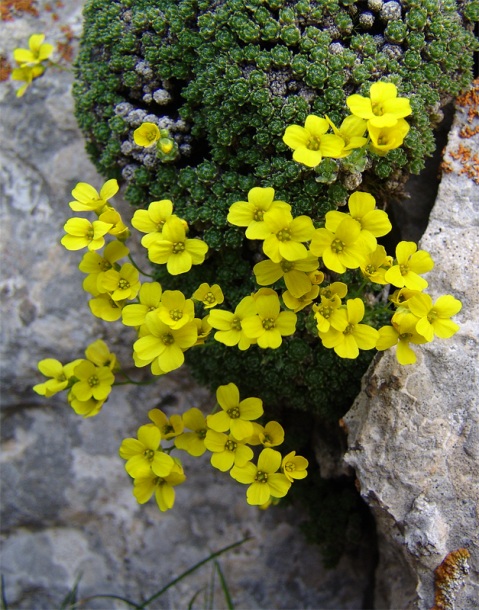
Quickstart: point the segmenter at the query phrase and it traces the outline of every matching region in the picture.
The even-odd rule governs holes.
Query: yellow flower
[[[327,120],[310,114],[306,119],[304,127],[297,125],[292,125],[287,127],[283,138],[284,143],[293,150],[293,159],[298,162],[310,167],[316,167],[321,161],[323,157],[341,158],[345,143],[341,136],[330,134],[326,134],[330,126]]]
[[[168,476],[172,471],[175,464],[173,458],[161,450],[161,432],[154,424],[147,424],[140,427],[137,432],[137,438],[128,438],[123,440],[120,447],[119,452],[120,457],[126,460],[125,469],[132,478],[140,478],[150,476],[152,473],[157,476],[162,477]]]
[[[239,349],[243,351],[249,348],[252,344],[256,343],[256,340],[248,338],[244,332],[242,325],[244,319],[256,315],[255,301],[250,295],[243,298],[236,308],[234,313],[218,309],[215,309],[210,312],[208,319],[209,324],[214,328],[218,330],[214,336],[215,340],[229,346],[233,346],[237,345]]]
[[[452,336],[459,330],[459,326],[449,318],[458,313],[462,307],[462,302],[449,295],[445,295],[438,298],[433,305],[432,298],[428,295],[422,293],[411,298],[408,302],[409,309],[419,320],[416,325],[416,331],[427,339],[427,341],[432,341],[435,335],[441,338],[448,338]]]
[[[173,507],[175,500],[175,492],[174,487],[184,482],[186,478],[183,472],[174,471],[165,477],[158,477],[153,474],[143,477],[135,479],[133,493],[139,504],[143,504],[147,502],[154,493],[157,504],[160,511],[165,512]]]
[[[300,311],[312,303],[317,297],[319,293],[319,286],[314,284],[307,293],[298,297],[293,296],[288,290],[283,293],[282,296],[285,305],[289,309],[296,313]]]
[[[355,93],[347,98],[346,102],[352,114],[368,121],[368,127],[390,127],[396,125],[398,120],[407,116],[412,112],[409,99],[397,97],[397,88],[393,83],[377,82],[371,85],[369,99]]]
[[[45,69],[42,65],[39,65],[31,67],[22,67],[13,69],[11,76],[11,80],[23,82],[26,83],[18,89],[16,93],[16,97],[20,98],[24,95],[27,89],[30,85],[34,79],[40,77],[44,73]]]
[[[325,228],[334,233],[337,229],[340,223],[345,219],[351,217],[359,223],[361,227],[359,239],[365,243],[366,249],[371,252],[375,250],[377,245],[376,238],[386,235],[391,231],[392,227],[391,223],[386,212],[382,210],[375,209],[376,205],[375,198],[368,193],[359,191],[354,193],[350,196],[348,201],[349,215],[338,211],[331,211],[326,214],[326,219]]]
[[[84,360],[78,359],[65,365],[55,359],[48,358],[40,361],[37,365],[40,372],[46,377],[51,377],[47,381],[33,386],[33,390],[38,394],[46,397],[50,397],[67,388],[69,382],[74,376],[74,371],[77,365]]]
[[[403,119],[398,119],[397,123],[392,126],[385,126],[381,127],[369,126],[369,134],[371,139],[371,143],[370,147],[373,152],[383,157],[389,151],[398,148],[402,145],[404,140],[410,129],[409,124]]]
[[[285,433],[283,428],[278,422],[274,421],[269,421],[265,426],[262,431],[259,435],[259,439],[261,443],[264,447],[272,447],[281,445],[284,441]]]
[[[307,475],[307,468],[309,464],[308,460],[301,456],[295,456],[296,452],[292,451],[285,456],[282,461],[282,471],[286,477],[290,482],[294,482],[295,479],[304,479]]]
[[[137,295],[140,289],[139,272],[131,263],[124,263],[119,271],[112,269],[105,272],[102,277],[101,282],[103,289],[110,293],[111,298],[115,301],[122,301],[128,299],[134,299]]]
[[[338,316],[342,302],[339,296],[336,294],[329,298],[322,296],[321,299],[321,303],[313,305],[313,309],[318,331],[324,333],[328,332],[331,326],[335,327],[335,323],[337,320],[341,327],[341,316]]]
[[[388,283],[385,279],[385,274],[392,264],[392,257],[387,255],[385,248],[379,244],[375,251],[368,254],[360,267],[363,274],[369,281],[380,284],[385,285]]]
[[[346,308],[339,309],[335,321],[336,328],[332,327],[326,332],[317,331],[325,348],[334,348],[335,353],[342,358],[354,359],[358,357],[359,353],[359,349],[366,350],[373,349],[376,345],[378,334],[377,330],[365,324],[360,324],[365,312],[364,304],[360,298],[356,298],[347,300]]]
[[[270,295],[258,296],[255,300],[257,315],[245,318],[242,323],[242,327],[247,337],[257,340],[259,347],[276,349],[281,345],[283,336],[288,336],[294,334],[296,327],[297,316],[292,312],[288,311],[280,311],[280,302],[276,293]]]
[[[258,223],[263,226],[265,212],[278,208],[290,211],[291,207],[288,203],[274,200],[275,190],[269,187],[265,188],[255,187],[248,192],[248,201],[240,201],[233,203],[230,207],[227,219],[230,223],[236,226],[248,227],[245,234],[248,239],[254,239],[251,235],[251,231],[255,228]]]
[[[81,401],[86,401],[93,397],[96,400],[105,400],[111,391],[111,387],[115,380],[115,378],[109,367],[105,366],[97,366],[92,362],[87,360],[83,360],[74,368],[74,377],[79,380],[72,386],[72,391],[77,399]]]
[[[96,416],[100,411],[105,401],[105,399],[97,400],[92,397],[87,400],[79,400],[71,389],[67,397],[69,403],[72,408],[76,414],[80,415],[85,418],[90,417]]]
[[[140,326],[145,323],[147,314],[158,309],[161,303],[162,291],[161,285],[157,282],[146,282],[141,285],[138,296],[140,303],[126,305],[122,310],[122,323],[126,326]]]
[[[180,414],[173,414],[169,419],[164,412],[156,408],[149,411],[148,414],[149,419],[159,428],[162,438],[168,440],[177,436],[183,432],[184,428],[184,422]]]
[[[38,66],[38,64],[47,59],[52,55],[54,49],[53,45],[44,42],[45,38],[45,34],[32,34],[29,39],[29,49],[20,48],[14,49],[14,58],[21,68]]]
[[[118,183],[116,179],[110,179],[101,188],[100,193],[92,186],[87,183],[79,182],[72,191],[73,201],[68,204],[73,211],[83,211],[100,213],[108,204],[108,200],[114,196],[118,192],[119,188]]]
[[[133,346],[134,351],[144,366],[151,363],[151,369],[153,374],[161,374],[169,372],[178,368],[184,363],[184,356],[183,352],[195,344],[197,337],[197,329],[196,324],[192,321],[178,329],[174,329],[170,327],[161,320],[156,312],[152,312],[146,316],[145,330],[146,334],[138,339]]]
[[[193,301],[190,299],[186,299],[184,294],[178,290],[173,291],[168,290],[163,293],[160,306],[158,309],[158,315],[161,321],[171,328],[174,329],[178,329],[188,323],[193,321],[195,316],[194,305]]]
[[[308,252],[303,242],[309,241],[312,237],[315,231],[313,223],[310,217],[306,216],[300,216],[293,219],[291,212],[282,208],[276,208],[269,211],[264,214],[264,223],[257,223],[254,227],[250,226],[250,239],[264,240],[263,247],[264,252],[273,262],[280,263],[282,259],[293,261],[304,259],[308,256]]]
[[[361,227],[360,223],[352,218],[347,217],[341,221],[334,232],[324,228],[316,229],[311,241],[310,250],[314,255],[322,257],[324,265],[329,269],[338,273],[343,273],[348,269],[354,269],[359,267],[364,260],[368,250],[360,239]]]
[[[345,297],[348,291],[348,288],[346,284],[342,282],[334,282],[326,286],[320,287],[320,292],[321,296],[330,299],[334,298],[334,295],[337,295],[341,300]]]
[[[122,243],[116,240],[107,244],[101,256],[98,252],[90,251],[85,253],[79,265],[79,270],[89,275],[84,281],[83,288],[88,292],[105,291],[102,287],[102,279],[105,272],[113,268],[116,262],[129,254],[129,249]]]
[[[260,506],[265,504],[269,501],[271,497],[277,498],[284,497],[290,489],[291,483],[284,474],[277,472],[281,465],[282,458],[279,452],[270,448],[264,448],[259,456],[257,466],[251,462],[247,462],[243,467],[234,466],[230,472],[231,476],[240,483],[249,484],[247,492],[247,504]]]
[[[60,239],[62,244],[67,250],[78,250],[86,247],[90,250],[97,250],[103,247],[105,242],[104,235],[108,233],[112,225],[101,221],[94,221],[92,223],[86,219],[80,218],[73,218],[68,220],[64,226],[64,230],[68,233]]]
[[[384,326],[378,330],[378,337],[375,348],[379,351],[383,351],[397,344],[396,355],[398,362],[402,365],[414,364],[416,361],[416,355],[409,344],[422,344],[427,342],[426,338],[417,332],[416,327],[418,320],[416,316],[411,314],[407,315],[402,315],[400,318],[392,320],[392,326]]]
[[[206,316],[201,319],[197,318],[194,318],[194,322],[196,323],[197,327],[198,336],[195,345],[203,345],[206,339],[209,335],[213,327],[209,323],[209,316]]]
[[[423,250],[417,250],[417,244],[413,242],[401,241],[396,248],[396,258],[397,264],[388,269],[385,275],[385,280],[395,286],[400,288],[405,287],[414,290],[422,290],[428,286],[428,282],[418,274],[426,273],[434,267],[434,263],[429,253]]]
[[[142,238],[141,243],[145,248],[149,248],[156,240],[161,239],[161,234],[165,223],[173,214],[173,204],[170,199],[151,202],[147,210],[136,210],[131,221],[132,226],[142,233],[147,233]]]
[[[293,297],[298,298],[310,291],[312,284],[308,274],[317,270],[318,266],[318,258],[309,253],[305,258],[295,261],[289,261],[283,258],[280,262],[274,262],[270,260],[265,260],[258,263],[254,266],[253,271],[256,277],[257,284],[261,286],[271,285],[283,278],[287,288]]]
[[[192,408],[187,411],[182,416],[184,427],[193,432],[184,432],[176,437],[174,442],[176,448],[183,450],[193,456],[198,457],[202,455],[206,451],[205,440],[208,428],[204,415],[198,408]]]
[[[192,298],[203,303],[203,305],[207,310],[215,306],[224,302],[224,296],[220,287],[217,283],[211,286],[207,283],[202,283],[197,290],[193,293]]]
[[[113,236],[118,240],[122,242],[126,241],[131,234],[129,229],[124,223],[120,214],[116,210],[108,206],[99,216],[99,220],[105,222],[112,224],[112,226],[108,232],[109,234]]]
[[[390,295],[388,300],[394,304],[398,308],[405,308],[407,311],[407,303],[409,299],[418,294],[422,294],[420,290],[413,290],[406,288],[402,288],[394,291],[393,295]]]
[[[114,301],[109,294],[100,294],[89,301],[89,306],[93,315],[105,321],[112,322],[120,319],[122,308],[124,304],[124,301]]]
[[[159,128],[153,123],[149,122],[145,122],[140,125],[134,132],[133,137],[135,142],[138,146],[147,148],[155,144],[161,137]]]
[[[338,129],[333,122],[326,115],[326,119],[331,127],[335,135],[341,137],[344,143],[344,146],[340,154],[334,158],[340,158],[348,156],[354,149],[361,148],[367,144],[367,138],[363,137],[367,129],[367,122],[363,119],[350,115],[344,119],[340,127]]]
[[[154,242],[148,249],[148,255],[150,260],[155,263],[160,264],[166,263],[168,272],[172,275],[176,275],[188,272],[192,266],[203,263],[208,247],[206,243],[199,239],[187,239],[184,225],[182,221],[176,217],[170,217],[164,224],[162,232],[161,239]]]
[[[116,355],[111,352],[105,342],[101,340],[97,340],[88,346],[85,351],[85,355],[88,360],[99,367],[108,367],[113,372],[119,369],[118,361]]]
[[[263,413],[263,405],[261,399],[254,397],[250,397],[240,401],[240,395],[237,386],[230,382],[229,384],[218,387],[216,395],[221,411],[208,416],[206,420],[208,427],[217,432],[226,432],[229,430],[236,440],[241,441],[253,435],[254,430],[252,421],[258,419]]]
[[[213,453],[210,459],[212,466],[223,472],[230,470],[234,465],[243,466],[254,457],[253,450],[244,443],[236,440],[231,434],[227,435],[223,433],[208,429],[204,442],[207,449]]]

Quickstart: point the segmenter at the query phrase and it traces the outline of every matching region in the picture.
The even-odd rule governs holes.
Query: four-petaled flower
[[[326,134],[330,127],[330,125],[326,119],[318,117],[314,115],[309,115],[306,119],[304,127],[297,125],[292,125],[287,127],[283,138],[284,143],[293,150],[293,159],[298,162],[310,167],[316,167],[321,161],[323,157],[329,157],[338,158],[342,156],[345,143],[341,137],[335,134]]]
[[[264,448],[259,456],[257,465],[251,462],[247,462],[243,467],[235,466],[231,469],[230,474],[234,479],[241,483],[249,485],[247,492],[247,502],[251,505],[259,506],[268,502],[271,497],[280,498],[286,495],[291,485],[291,483],[286,476],[278,471],[281,466],[282,458],[281,453],[271,448]]]
[[[207,423],[208,427],[218,432],[225,432],[229,431],[238,441],[245,439],[253,435],[254,429],[251,421],[258,419],[263,413],[263,405],[261,399],[254,397],[250,397],[240,401],[240,395],[237,386],[232,383],[218,387],[216,395],[218,403],[221,408],[219,412],[207,416]]]
[[[428,286],[428,282],[419,275],[429,271],[434,267],[434,263],[429,253],[423,250],[417,250],[417,244],[413,242],[401,241],[396,248],[396,264],[390,267],[385,274],[385,280],[395,286],[400,288],[405,287],[414,290],[422,290]]]

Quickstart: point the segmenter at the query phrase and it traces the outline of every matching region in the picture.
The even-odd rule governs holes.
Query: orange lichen
[[[475,118],[479,117],[479,78],[474,80],[471,88],[459,96],[456,100],[456,104],[467,110],[467,119],[468,123],[472,123]]]
[[[469,570],[468,558],[470,557],[469,551],[463,547],[449,553],[438,567],[434,570],[435,580],[435,590],[434,605],[430,610],[454,610],[454,604],[457,591],[463,585],[464,576],[468,574]]]
[[[39,15],[35,0],[2,0],[0,3],[0,19],[4,21],[11,21],[15,18],[25,13],[32,15],[36,17]]]
[[[8,80],[10,77],[12,70],[12,68],[8,60],[5,56],[1,55],[0,58],[0,82],[4,82]]]
[[[67,25],[60,27],[65,39],[64,42],[59,42],[57,46],[58,51],[61,59],[69,63],[73,62],[74,50],[73,45],[74,35],[73,31],[71,27]]]
[[[479,185],[479,153],[475,153],[468,147],[461,143],[456,150],[448,151],[448,155],[454,160],[459,161],[460,168],[456,170],[459,175],[465,175]],[[441,169],[446,172],[454,171],[455,169],[448,160],[444,159],[441,165]]]

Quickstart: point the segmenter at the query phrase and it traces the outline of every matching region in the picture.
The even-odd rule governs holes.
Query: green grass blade
[[[118,595],[108,594],[99,594],[95,595],[89,596],[80,600],[77,605],[83,604],[94,599],[114,599],[119,600],[123,602],[136,610],[143,610],[144,606]]]
[[[193,610],[193,605],[200,593],[204,591],[206,587],[202,587],[196,592],[190,601],[188,605],[188,610]]]
[[[216,559],[214,563],[219,576],[221,587],[223,591],[225,598],[227,604],[228,610],[234,610],[234,605],[229,589],[226,579],[219,563]]]
[[[170,588],[205,564],[226,552],[241,545],[252,538],[250,537],[245,537],[245,538],[213,553],[190,568],[166,585],[159,591],[145,601],[139,606],[137,606],[138,610],[143,610],[153,601],[159,597]]]
[[[78,599],[78,591],[79,583],[83,575],[84,574],[80,573],[75,580],[74,584],[71,590],[67,594],[61,603],[59,610],[73,610],[77,607]]]
[[[1,606],[1,610],[8,610],[8,604],[6,599],[4,575],[2,573],[0,576],[1,595],[0,600]]]

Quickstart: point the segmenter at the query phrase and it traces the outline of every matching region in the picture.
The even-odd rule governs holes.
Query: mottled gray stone
[[[479,597],[479,521],[477,511],[479,500],[479,454],[477,441],[479,434],[478,368],[479,340],[479,253],[477,231],[479,220],[479,189],[472,179],[460,173],[463,168],[459,162],[452,162],[451,171],[443,176],[436,203],[431,213],[428,228],[419,246],[431,253],[436,266],[427,276],[429,286],[427,290],[434,299],[443,294],[452,294],[463,302],[462,310],[455,318],[462,328],[453,338],[415,347],[419,359],[416,365],[402,367],[396,362],[394,353],[385,353],[375,359],[364,380],[364,389],[344,419],[349,432],[346,463],[355,468],[362,494],[373,510],[378,528],[380,559],[376,576],[376,606],[382,608],[431,608],[434,600],[434,571],[450,552],[465,547],[469,552],[471,569],[463,586],[458,586],[455,609],[475,610]],[[466,112],[459,107],[449,138],[444,160],[451,162],[461,144],[478,151],[479,135],[465,141],[459,134],[466,121]]]

